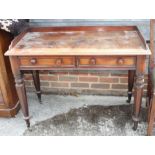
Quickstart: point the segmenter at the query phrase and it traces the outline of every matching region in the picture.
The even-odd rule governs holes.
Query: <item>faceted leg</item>
[[[35,71],[37,70],[33,71],[32,70],[32,75],[34,83],[36,89],[36,93],[38,97],[40,104],[41,102],[41,95],[40,84],[39,71]]]
[[[136,74],[135,88],[134,99],[134,110],[133,117],[132,117],[134,122],[134,126],[133,129],[136,130],[138,126],[140,112],[142,100],[143,91],[144,83],[144,74],[140,73],[138,74]]]
[[[134,83],[135,71],[131,70],[129,70],[128,73],[128,98],[127,103],[130,103],[131,102],[132,92]]]
[[[155,95],[154,93],[152,100],[151,98],[150,107],[150,115],[148,125],[147,134],[148,136],[152,135],[153,125],[154,125],[155,113]]]

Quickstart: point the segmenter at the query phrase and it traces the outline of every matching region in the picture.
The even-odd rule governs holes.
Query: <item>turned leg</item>
[[[151,73],[148,73],[148,80],[147,84],[148,82],[147,88],[146,101],[146,106],[149,107],[150,102],[152,95],[153,92],[152,91],[153,87],[152,89],[152,82]]]
[[[153,125],[154,125],[155,113],[155,94],[154,94],[152,99],[150,101],[150,114],[148,124],[147,134],[148,136],[152,135]]]
[[[26,122],[27,127],[30,127],[29,114],[28,104],[27,99],[25,86],[24,81],[22,75],[20,71],[19,63],[18,62],[18,58],[16,57],[10,57],[10,60],[13,73],[15,80],[15,84],[19,100],[21,107],[22,112],[24,116],[24,118]]]
[[[34,83],[35,89],[36,89],[36,93],[38,97],[40,104],[41,102],[41,95],[40,84],[39,71],[35,70],[36,71],[32,71],[32,75]]]
[[[151,105],[150,104],[152,103],[151,98],[153,97],[152,93],[153,95],[153,83],[151,82],[153,82],[151,77],[151,73],[152,72],[148,73],[148,80],[147,85],[148,83],[147,88],[146,100],[147,114],[147,119],[149,122],[151,110]]]
[[[134,122],[134,126],[133,129],[136,130],[138,126],[140,112],[142,100],[143,91],[144,83],[144,74],[142,73],[138,73],[140,74],[136,74],[135,85],[134,101],[134,110],[133,117],[132,117]]]
[[[132,92],[134,83],[135,71],[129,70],[128,73],[128,98],[127,102],[130,103],[131,102]]]
[[[19,99],[21,107],[24,117],[25,121],[26,121],[27,127],[30,127],[29,114],[27,99],[26,94],[25,86],[24,81],[21,75],[17,75],[19,76],[15,76],[15,78],[16,88]]]

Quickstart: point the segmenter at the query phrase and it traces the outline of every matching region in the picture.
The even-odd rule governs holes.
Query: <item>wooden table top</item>
[[[103,30],[101,26],[97,28],[89,31],[86,29],[81,29],[74,31],[74,29],[68,30],[63,31],[63,29],[60,31],[54,30],[56,31],[51,31],[47,32],[47,31],[26,32],[24,36],[16,43],[14,47],[10,48],[10,50],[5,54],[8,55],[149,55],[150,53],[144,41],[137,29],[129,30],[124,27],[124,29],[117,29],[117,27],[114,27],[114,29],[109,31],[104,29]]]

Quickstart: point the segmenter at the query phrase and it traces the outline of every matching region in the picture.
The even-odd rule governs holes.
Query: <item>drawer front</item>
[[[98,57],[100,56],[94,57],[92,56],[88,57],[82,56],[84,57],[79,57],[78,60],[78,66],[81,67],[135,67],[136,57],[128,56],[104,56],[104,57],[102,56]]]
[[[74,67],[75,65],[75,58],[73,57],[63,57],[57,56],[59,57],[19,57],[20,65],[20,66],[25,67],[30,67],[34,66],[39,67],[56,67],[58,68],[61,67],[59,68],[63,67],[61,68],[66,67]]]

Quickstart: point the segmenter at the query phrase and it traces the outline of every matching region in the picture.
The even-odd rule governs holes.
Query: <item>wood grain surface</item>
[[[136,29],[128,29],[131,27],[124,27],[124,29],[119,27],[112,27],[104,29],[104,27],[99,27],[95,29],[89,29],[87,26],[86,29],[82,28],[77,29],[71,28],[63,31],[63,29],[54,29],[52,30],[48,28],[46,31],[40,31],[37,29],[31,32],[27,32],[16,45],[7,52],[6,55],[137,55],[150,54],[150,51],[146,47],[139,33]]]

